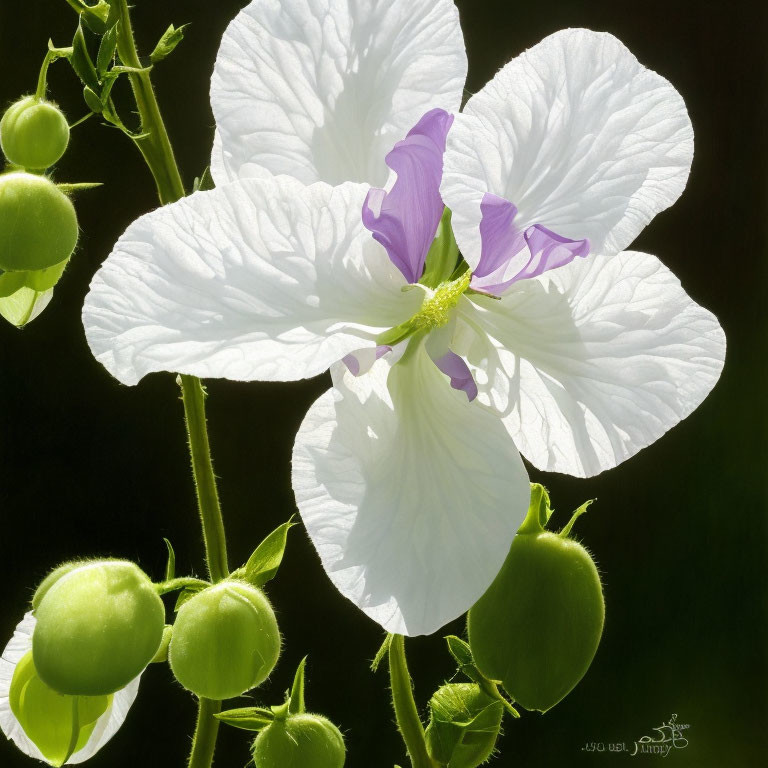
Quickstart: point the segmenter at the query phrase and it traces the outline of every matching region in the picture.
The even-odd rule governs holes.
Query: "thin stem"
[[[197,723],[188,765],[188,768],[210,768],[213,758],[220,721],[214,715],[221,711],[221,701],[200,698]]]
[[[406,661],[403,635],[392,635],[389,647],[389,663],[392,698],[397,724],[403,738],[413,768],[434,768],[438,765],[430,757],[427,751],[424,731],[413,695],[412,684]]]
[[[206,551],[206,557],[210,578],[214,583],[229,576],[227,552],[224,527],[212,463],[207,432],[205,408],[205,392],[199,378],[187,375],[181,375],[177,378],[181,386],[190,452]]]
[[[113,0],[118,12],[118,29],[117,52],[124,65],[141,71],[130,72],[129,77],[141,120],[141,134],[146,134],[135,141],[154,177],[161,203],[166,204],[176,201],[186,194],[169,138],[161,115],[148,70],[143,70],[136,48],[127,4],[126,0]]]
[[[149,70],[142,70],[134,39],[129,10],[126,0],[111,0],[118,13],[118,28],[117,51],[123,64],[140,71],[130,72],[129,76],[141,122],[141,138],[135,140],[154,178],[161,203],[166,205],[185,196],[185,189],[152,85]],[[217,582],[229,575],[224,528],[210,453],[205,413],[205,394],[199,378],[183,375],[180,378],[191,458],[206,551],[206,559],[211,579]],[[221,710],[221,702],[202,698],[199,701],[198,716],[188,768],[209,768],[212,764],[220,722],[213,716]]]

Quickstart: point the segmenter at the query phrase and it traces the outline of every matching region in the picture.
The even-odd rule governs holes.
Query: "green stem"
[[[128,7],[126,0],[111,0],[117,6],[118,20],[117,52],[124,65],[142,71],[130,72],[129,77],[141,120],[141,137],[135,141],[154,177],[161,203],[166,204],[176,201],[186,194],[167,132],[161,115],[148,70],[143,70],[135,44]]]
[[[413,695],[412,685],[405,654],[404,639],[403,635],[392,635],[389,647],[389,663],[392,700],[398,727],[403,738],[413,768],[435,768],[438,764],[431,759],[427,751],[424,731]]]
[[[212,765],[219,725],[220,721],[214,716],[221,711],[221,701],[200,698],[197,723],[190,756],[187,768],[208,768]]]
[[[201,382],[197,377],[181,374],[178,378],[181,387],[190,452],[206,551],[206,556],[210,578],[214,583],[229,576],[227,552],[224,527],[210,452],[206,423],[205,404],[206,395]]]
[[[199,378],[184,375],[180,377],[192,465],[205,544],[208,569],[212,580],[217,581],[227,577],[228,571],[225,534],[211,458],[205,414],[205,394]],[[152,85],[148,70],[128,73],[141,122],[141,138],[135,140],[154,178],[161,203],[166,205],[185,196],[185,189]],[[198,716],[188,768],[211,768],[220,722],[213,716],[221,710],[221,702],[200,698]],[[118,28],[117,51],[123,64],[137,70],[142,70],[135,43],[127,0],[111,0],[118,13]]]

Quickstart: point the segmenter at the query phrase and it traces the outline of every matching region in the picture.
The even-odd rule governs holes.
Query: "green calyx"
[[[0,144],[7,159],[11,164],[30,170],[41,171],[53,165],[62,157],[68,145],[70,134],[70,129],[66,119],[56,105],[33,96],[28,96],[13,104],[5,113],[0,123]]]
[[[501,701],[492,698],[481,690],[479,685],[472,683],[460,684],[446,684],[437,691],[429,702],[430,721],[425,733],[428,754],[440,765],[449,768],[475,768],[488,760],[492,754],[501,729],[504,707]]]
[[[461,297],[468,289],[472,274],[467,270],[453,280],[441,283],[434,291],[423,286],[425,297],[419,311],[407,321],[381,334],[377,339],[377,345],[394,345],[416,334],[423,334],[446,325],[450,320],[452,311],[458,304]],[[416,289],[416,286],[407,286],[407,289]]]
[[[168,659],[176,679],[186,688],[200,697],[217,700],[232,698],[240,695],[262,683],[275,668],[281,649],[281,639],[273,609],[262,591],[243,581],[227,579],[194,594],[179,608],[169,647]]]
[[[547,492],[540,486],[534,486],[528,516],[513,542],[502,569],[490,587],[468,614],[469,643],[477,668],[489,679],[502,681],[505,689],[514,700],[526,709],[546,712],[566,696],[586,673],[596,652],[601,637],[605,611],[601,582],[596,566],[586,549],[567,535],[575,519],[585,511],[587,505],[582,505],[561,534],[547,531],[542,527],[551,513]]]
[[[100,717],[107,711],[112,702],[112,695],[91,697],[61,695],[49,687],[39,678],[30,650],[16,666],[11,684],[9,698],[11,710],[27,736],[38,748],[48,763],[54,766],[60,766],[66,763],[72,755],[86,746]]]
[[[55,571],[44,581],[33,600],[37,622],[33,635],[33,649],[35,666],[41,679],[56,692],[73,696],[98,696],[112,693],[124,687],[142,672],[156,654],[163,638],[165,613],[163,604],[148,577],[134,564],[127,561],[108,560],[82,563],[70,570],[63,566]]]

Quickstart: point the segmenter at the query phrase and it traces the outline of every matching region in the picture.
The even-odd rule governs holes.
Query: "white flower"
[[[11,708],[10,697],[11,684],[17,665],[32,649],[32,636],[36,621],[32,613],[28,612],[17,626],[13,636],[5,648],[0,659],[0,728],[8,739],[14,742],[19,749],[27,755],[50,764],[56,764],[45,758],[40,750],[25,732]],[[124,688],[111,695],[108,707],[96,722],[86,743],[66,761],[66,765],[82,763],[89,759],[111,739],[123,723],[138,692],[140,675]]]
[[[506,66],[468,105],[465,116],[431,108],[385,158],[394,173],[383,190],[349,182],[332,188],[321,179],[380,178],[378,171],[348,170],[337,156],[333,173],[320,173],[307,136],[318,130],[324,143],[346,142],[349,133],[318,117],[311,131],[297,118],[295,136],[283,131],[270,153],[265,114],[251,143],[245,105],[264,99],[233,78],[229,97],[238,99],[244,149],[228,142],[217,112],[228,178],[290,171],[296,178],[242,179],[148,214],[130,226],[94,280],[83,311],[86,334],[94,354],[114,376],[128,385],[157,370],[244,380],[292,380],[316,375],[330,366],[334,387],[312,406],[297,436],[293,457],[293,484],[300,513],[327,572],[338,589],[389,631],[413,635],[432,632],[470,608],[496,576],[528,507],[529,483],[518,450],[538,467],[587,477],[616,465],[660,437],[699,404],[717,381],[724,358],[724,337],[716,319],[693,302],[655,256],[621,251],[655,213],[670,205],[683,189],[692,155],[692,130],[681,98],[664,79],[645,69],[610,35],[570,29],[556,34]],[[245,29],[259,28],[258,65],[273,97],[306,105],[309,91],[322,103],[341,103],[323,92],[325,80],[291,66],[280,76],[287,52],[313,50],[312,61],[337,61],[343,72],[368,71],[366,51],[378,51],[375,25],[368,46],[346,60],[315,23],[268,34],[249,16]],[[471,271],[444,272],[440,284],[418,284],[444,202],[452,209],[457,238]],[[338,11],[332,26],[345,31],[365,21],[374,4],[349,2],[350,16]],[[367,103],[346,126],[380,112]],[[244,61],[250,37],[236,34]]]

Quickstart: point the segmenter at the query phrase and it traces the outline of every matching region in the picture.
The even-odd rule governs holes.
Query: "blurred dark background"
[[[681,767],[748,768],[765,764],[768,747],[766,589],[766,257],[766,5],[760,3],[658,0],[629,4],[606,0],[541,0],[535,3],[469,0],[459,2],[470,62],[469,90],[478,90],[506,61],[560,27],[581,26],[613,32],[646,64],[671,80],[688,103],[696,134],[696,155],[688,188],[676,206],[657,217],[633,247],[656,254],[679,276],[689,295],[719,316],[730,343],[724,375],[713,393],[691,417],[628,463],[589,481],[531,472],[550,489],[560,524],[586,497],[599,499],[576,529],[599,563],[605,582],[607,619],[603,641],[589,673],[571,695],[545,716],[530,714],[506,725],[498,766],[611,766],[630,762],[629,756],[581,751],[586,742],[633,742],[676,713],[690,744],[665,759]],[[85,342],[78,314],[91,277],[129,222],[156,205],[154,186],[134,147],[118,132],[92,119],[74,131],[69,151],[55,172],[60,182],[103,181],[103,189],[80,194],[77,203],[82,232],[79,250],[44,315],[22,331],[0,324],[0,647],[4,646],[39,580],[55,564],[83,554],[135,558],[152,576],[162,577],[167,536],[175,545],[181,572],[202,574],[202,553],[177,388],[171,375],[153,375],[134,389],[119,385],[92,359]],[[300,658],[309,653],[309,706],[331,717],[347,734],[350,767],[407,765],[389,707],[386,670],[373,675],[367,666],[382,640],[382,631],[332,589],[301,527],[292,532],[284,568],[269,590],[286,640],[281,664],[256,699],[265,704],[279,703]],[[208,381],[211,438],[225,512],[233,566],[244,561],[259,539],[295,511],[288,472],[292,439],[306,410],[330,382],[324,377],[287,386]],[[220,35],[243,3],[236,0],[137,0],[134,16],[140,50],[147,54],[169,23],[190,23],[183,45],[153,72],[159,96],[187,185],[206,167],[213,130],[207,87]],[[126,725],[90,764],[97,766],[183,766],[190,741],[196,705],[161,664],[149,668]],[[63,0],[0,1],[0,100],[3,106],[33,89],[48,38],[68,46],[76,18]],[[420,706],[453,670],[439,634],[407,643]],[[63,61],[50,70],[51,95],[73,120],[85,112],[77,81]],[[249,760],[245,733],[223,728],[216,765],[239,768]],[[0,766],[14,768],[32,763],[0,738]],[[441,633],[464,631],[458,621]]]

